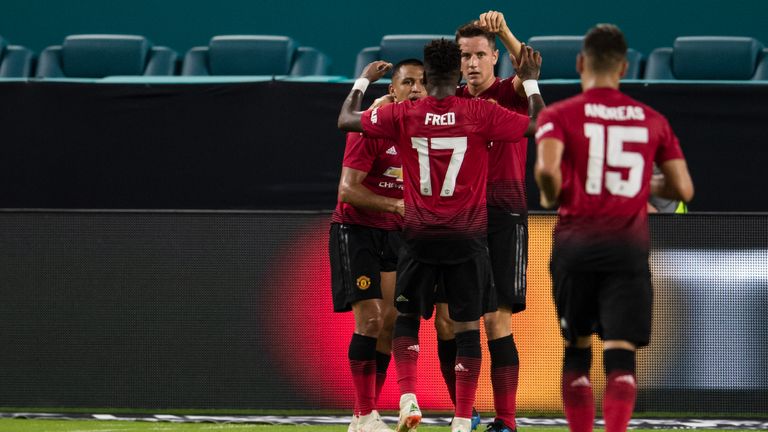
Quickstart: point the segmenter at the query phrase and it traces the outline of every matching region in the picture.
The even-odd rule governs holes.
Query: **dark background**
[[[351,314],[332,314],[330,305],[327,242],[329,214],[244,212],[156,212],[10,211],[0,211],[0,323],[0,407],[59,407],[273,409],[349,409],[352,403],[351,380],[345,354],[352,327]],[[764,306],[768,298],[766,270],[750,266],[768,261],[768,224],[765,216],[655,215],[651,218],[651,268],[655,276],[654,342],[638,356],[638,411],[765,413],[768,408],[768,325],[764,319]],[[547,316],[542,327],[523,328],[516,336],[523,352],[538,351],[557,369],[537,371],[554,378],[545,383],[559,389],[560,343],[547,343],[547,333],[558,342],[556,318]],[[434,392],[445,392],[436,363],[427,362],[435,350],[435,338],[423,337],[423,360],[434,375],[419,377]],[[392,395],[384,409],[396,408],[395,369],[391,364],[388,382]],[[529,299],[548,288],[539,275],[531,276]],[[554,215],[531,215],[531,226],[554,221]],[[544,306],[532,300],[527,315],[540,313]],[[542,368],[531,362],[525,367]]]
[[[224,209],[333,209],[345,138],[335,125],[338,111],[349,90],[350,84],[270,81],[254,83],[210,84],[121,84],[30,82],[0,82],[0,208]],[[762,189],[766,158],[766,124],[768,120],[768,85],[714,84],[656,84],[636,83],[623,85],[623,90],[667,116],[681,141],[697,189],[691,211],[768,211],[768,196]],[[548,104],[578,93],[578,84],[540,84]],[[528,194],[530,209],[538,209],[538,193],[529,175]],[[384,84],[369,90],[369,99],[386,92]],[[536,152],[529,142],[529,172]]]

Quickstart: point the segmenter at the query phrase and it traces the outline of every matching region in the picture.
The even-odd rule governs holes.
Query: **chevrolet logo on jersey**
[[[382,174],[385,176],[395,178],[398,180],[396,181],[402,182],[403,180],[403,176],[402,167],[390,167]]]

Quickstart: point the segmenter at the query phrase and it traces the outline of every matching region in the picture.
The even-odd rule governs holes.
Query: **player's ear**
[[[393,84],[389,84],[388,89],[388,93],[394,97],[396,96],[395,94],[395,90]]]
[[[584,69],[584,57],[581,52],[577,55],[576,62],[576,70],[578,74],[582,74],[582,73]]]
[[[620,75],[621,78],[625,77],[626,74],[628,69],[628,62],[627,60],[623,60],[621,64]]]
[[[493,50],[493,65],[496,65],[497,62],[499,57],[499,51],[500,50],[497,49]]]

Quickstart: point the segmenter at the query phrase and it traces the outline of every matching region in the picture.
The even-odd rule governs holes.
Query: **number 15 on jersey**
[[[604,180],[605,189],[613,195],[622,196],[631,198],[637,195],[641,189],[645,161],[641,153],[624,150],[624,142],[647,144],[649,139],[647,127],[638,127],[611,125],[607,127],[597,123],[584,123],[584,134],[589,140],[589,154],[585,189],[588,194],[595,195],[601,194]],[[627,180],[622,179],[622,173],[610,168],[629,168]]]

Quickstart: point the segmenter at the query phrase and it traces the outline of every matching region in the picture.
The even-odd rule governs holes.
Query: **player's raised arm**
[[[478,25],[488,31],[497,35],[509,53],[518,57],[523,45],[511,31],[507,24],[503,13],[491,10],[490,11],[483,13],[479,16]]]
[[[355,82],[348,96],[343,103],[337,122],[338,128],[347,131],[362,132],[361,119],[362,111],[360,111],[363,96],[369,84],[378,80],[382,77],[392,68],[392,64],[384,61],[375,61],[367,65],[360,77]]]
[[[497,35],[509,54],[519,58],[523,45],[510,29],[505,20],[504,14],[498,11],[489,10],[479,16],[478,25],[488,31]],[[516,75],[512,82],[516,92],[522,96],[526,95],[522,84],[522,80]],[[500,59],[500,61],[510,61],[511,57],[506,59]]]
[[[672,159],[661,163],[660,168],[663,174],[660,176],[654,176],[651,181],[651,194],[664,198],[683,201],[687,203],[691,201],[694,195],[694,188],[691,177],[684,159]]]
[[[540,53],[522,43],[521,51],[519,56],[511,56],[517,75],[522,82],[528,99],[530,123],[525,135],[529,137],[534,135],[536,128],[536,120],[541,110],[545,108],[545,104],[539,90],[537,79],[539,75],[542,61]]]

